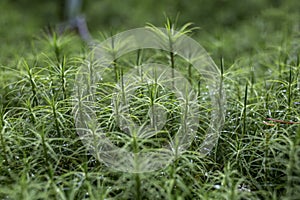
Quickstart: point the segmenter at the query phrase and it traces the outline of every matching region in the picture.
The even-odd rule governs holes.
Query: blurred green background
[[[100,32],[116,32],[133,28],[145,26],[146,23],[151,23],[157,26],[163,26],[167,16],[174,20],[179,14],[178,26],[188,22],[193,22],[194,26],[201,27],[194,35],[205,48],[216,58],[223,56],[228,60],[232,61],[244,53],[251,54],[255,51],[256,47],[264,48],[266,43],[279,43],[290,35],[299,33],[299,26],[300,20],[299,16],[300,4],[300,0],[187,0],[166,0],[162,1],[146,0],[85,0],[83,9],[88,25],[89,29],[94,37],[98,37]],[[23,56],[31,48],[32,39],[41,34],[41,30],[48,25],[54,26],[60,23],[58,14],[59,10],[59,0],[1,0],[0,5],[0,42],[1,46],[0,55],[0,63],[3,65],[8,65],[17,57]]]

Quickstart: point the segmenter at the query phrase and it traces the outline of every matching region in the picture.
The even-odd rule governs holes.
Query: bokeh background
[[[163,26],[167,17],[174,19],[178,16],[178,26],[191,21],[195,26],[201,28],[193,34],[199,41],[212,55],[215,58],[222,56],[229,62],[239,57],[242,53],[252,54],[257,47],[263,48],[266,43],[280,43],[289,34],[294,34],[299,32],[300,16],[299,18],[300,0],[187,0],[165,0],[161,1],[147,0],[84,0],[83,11],[90,31],[94,38],[98,38],[100,32],[116,32],[133,28],[146,26],[146,23],[151,23],[157,26]],[[41,34],[41,30],[48,26],[55,26],[61,22],[59,16],[59,5],[62,0],[1,0],[0,5],[0,42],[1,46],[0,55],[0,62],[3,64],[9,64],[12,57],[21,56],[28,51],[34,38]]]

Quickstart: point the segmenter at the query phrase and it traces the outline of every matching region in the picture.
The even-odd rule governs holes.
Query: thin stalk
[[[290,67],[289,74],[288,86],[287,91],[288,95],[287,93],[288,97],[288,108],[290,111],[291,107],[292,95],[292,87],[291,89],[292,85],[292,67]]]
[[[244,96],[244,100],[243,111],[243,125],[242,138],[243,138],[246,132],[246,122],[247,106],[248,90],[248,84],[246,84]]]
[[[120,74],[121,84],[122,98],[122,100],[125,104],[126,102],[125,89],[124,80],[123,73],[123,69],[121,66],[120,70]]]
[[[144,80],[143,82],[143,69],[141,65],[142,63],[142,56],[141,54],[142,50],[140,49],[137,50],[136,64],[137,68],[137,72],[139,75],[140,79],[140,83],[143,84]],[[142,95],[140,96],[144,96],[144,89],[140,89],[142,90],[139,90],[139,93]]]
[[[297,73],[295,79],[297,82],[297,88],[299,91],[300,87],[300,58],[298,54],[297,56],[296,65]]]
[[[135,183],[136,189],[135,187],[136,193],[136,198],[134,199],[139,200],[140,200],[142,199],[141,194],[141,181],[139,173],[136,173],[135,176],[135,181],[136,185]]]
[[[112,63],[114,70],[115,78],[115,82],[117,83],[119,79],[119,71],[117,63],[117,59],[113,59],[113,63]],[[115,58],[115,51],[114,53],[115,49],[115,43],[114,38],[115,37],[111,37],[111,49],[113,53],[113,57]],[[112,36],[112,32],[111,35]]]
[[[61,137],[61,132],[60,130],[58,117],[57,113],[57,109],[53,96],[52,99],[51,104],[53,116],[55,124],[55,127],[59,137]]]
[[[199,106],[201,103],[201,84],[200,77],[197,84],[197,99]]]
[[[220,59],[220,64],[221,68],[220,66],[221,72],[221,83],[223,81],[224,69],[224,59],[222,56]]]
[[[136,62],[136,66],[140,66],[142,63],[142,55],[141,54],[142,50],[140,49],[138,49],[137,52]]]
[[[239,83],[235,83],[234,86],[235,84],[235,91],[237,91],[236,94],[238,101],[241,101],[242,97],[242,93],[241,95],[242,92],[241,92]]]
[[[292,198],[294,188],[295,188],[293,184],[294,176],[294,169],[296,168],[295,164],[296,162],[294,158],[295,158],[295,155],[297,155],[297,147],[295,147],[295,145],[293,141],[290,141],[289,144],[290,144],[289,157],[289,162],[287,164],[286,174],[287,178],[286,189],[287,196],[288,198]]]
[[[139,159],[138,155],[139,151],[138,139],[136,134],[136,130],[132,130],[134,131],[132,135],[133,135],[133,143],[132,143],[134,155],[134,162],[137,173],[136,172],[134,177],[135,179],[135,198],[136,200],[140,200],[142,199],[141,190],[141,180],[139,172],[138,174],[139,168]]]
[[[117,64],[117,60],[115,59],[113,63],[115,74],[115,79],[116,83],[118,83],[120,78],[121,80],[121,99],[117,98],[115,103],[116,119],[116,123],[119,127],[121,122],[120,118],[119,107],[120,103],[119,101],[123,102],[123,104],[126,104],[126,100],[124,80],[123,73],[123,68],[118,69]]]
[[[60,68],[60,74],[61,84],[63,95],[63,96],[64,101],[67,97],[66,88],[66,76],[65,78],[66,71],[65,66],[66,68],[66,60],[65,56],[64,56],[61,63]]]
[[[43,126],[42,129],[40,132],[41,132],[40,134],[42,141],[42,147],[43,151],[44,161],[45,168],[46,168],[50,178],[52,179],[53,177],[53,173],[51,169],[51,164],[49,160],[49,156],[47,148],[45,135],[44,128]]]
[[[172,91],[175,91],[175,74],[174,67],[175,69],[174,53],[171,52],[170,55],[171,62],[170,62],[172,70]],[[172,127],[175,122],[176,124],[176,115],[174,111],[173,113],[173,109],[170,113],[170,118],[169,123],[171,126],[169,127]],[[172,92],[170,95],[169,100],[170,98],[170,102],[174,102],[176,98],[175,93],[176,92]]]
[[[220,59],[220,68],[221,72],[220,76],[219,91],[219,95],[218,104],[219,108],[217,109],[222,109],[222,105],[224,97],[223,90],[224,73],[224,60],[222,56]],[[218,139],[216,143],[216,145],[215,156],[214,154],[216,161],[217,159],[217,154],[218,150],[217,152],[218,146]],[[221,116],[218,116],[223,118],[223,114],[224,110],[220,110]],[[222,121],[220,121],[222,124],[224,119],[220,119]]]
[[[80,123],[84,122],[84,119],[83,106],[81,92],[78,86],[77,88],[77,92],[78,96],[77,94],[78,101],[78,105],[79,117],[79,121]],[[82,124],[79,125],[82,126]]]
[[[49,161],[47,149],[46,144],[44,131],[41,131],[41,135],[42,143],[43,153],[45,161],[45,166],[47,167],[49,163]]]
[[[56,94],[54,83],[54,76],[52,71],[54,71],[50,68],[54,66],[49,65],[48,68],[49,74],[49,78],[50,82],[49,80],[50,86],[50,92],[52,96],[55,96]]]
[[[38,105],[37,92],[37,88],[33,73],[32,74],[32,69],[28,66],[27,62],[24,62],[28,77],[29,82],[30,82],[32,97],[32,105],[33,107]]]
[[[253,89],[253,85],[255,84],[255,78],[254,67],[251,67],[251,72],[249,73],[251,73],[250,75],[251,85]]]
[[[4,110],[2,106],[0,108],[0,140],[3,152],[3,154],[5,161],[6,166],[8,166],[8,160],[7,155],[6,144],[5,140],[3,136],[5,131],[4,113]]]
[[[192,81],[193,78],[192,77],[192,71],[191,73],[192,68],[192,64],[190,63],[189,62],[188,69],[188,79],[191,85]]]
[[[283,71],[282,67],[283,69],[283,64],[281,63],[282,61],[281,62],[282,57],[282,54],[280,50],[278,57],[278,70],[279,74],[278,79],[282,79],[282,69]]]
[[[169,30],[171,31],[168,34],[169,43],[170,59],[170,66],[172,70],[172,87],[174,90],[175,82],[174,84],[175,72],[175,56],[173,52],[174,48],[173,49],[173,44],[174,42],[172,36],[172,30]],[[173,28],[171,24],[170,27],[170,29],[172,29]]]
[[[117,83],[119,79],[119,71],[117,63],[117,59],[113,60],[113,65],[115,77],[115,82]]]
[[[87,77],[88,79],[88,81],[86,81],[86,86],[87,90],[88,90],[86,94],[93,94],[93,90],[92,85],[96,84],[94,82],[94,77],[93,79],[94,73],[94,64],[93,62],[89,62],[88,65],[88,73],[89,77]],[[93,98],[93,96],[89,96],[91,97],[88,97],[90,101],[91,101],[95,100]]]
[[[186,143],[189,138],[189,125],[187,124],[188,122],[188,116],[189,104],[189,100],[188,93],[189,95],[188,88],[186,88],[186,92],[185,99],[186,99],[185,104],[184,111],[182,115],[182,120],[181,124],[183,128],[182,127],[182,131],[183,135],[181,136],[182,138],[183,143]]]
[[[250,73],[251,88],[251,93],[249,94],[254,94],[254,90],[255,78],[254,68],[252,65]]]
[[[52,166],[49,159],[49,155],[46,143],[47,143],[45,136],[45,134],[44,130],[41,130],[41,134],[42,144],[43,151],[44,161],[45,167],[47,170],[48,174],[50,178],[50,180],[53,180],[53,174],[54,176]]]
[[[122,71],[120,73],[120,70],[118,66],[118,62],[116,58],[115,57],[115,43],[114,38],[115,37],[111,37],[111,48],[113,53],[113,57],[114,57],[112,65],[114,70],[114,75],[115,83],[118,83],[120,78],[122,79],[121,82],[121,90],[122,94],[121,101],[123,101],[125,104],[125,91],[124,86],[123,73],[123,69],[121,68]],[[116,123],[119,127],[120,125],[119,106],[119,99],[117,99],[115,103],[116,119]],[[111,36],[112,36],[112,32],[111,31]]]
[[[179,159],[178,158],[178,149],[177,146],[175,152],[175,156],[174,160],[175,159],[172,165],[171,164],[170,179],[171,177],[170,182],[171,180],[170,185],[168,192],[169,198],[172,199],[172,197],[174,194],[177,183],[176,182],[176,170],[178,166]]]
[[[174,75],[175,62],[175,58],[174,60],[175,56],[173,52],[170,52],[170,62],[172,70],[172,77],[174,80],[175,74]],[[171,44],[171,48],[174,48],[172,46]]]
[[[32,106],[30,100],[27,100],[26,107],[27,105],[30,114],[30,118],[32,123],[35,124],[36,122],[36,117],[33,111]]]
[[[264,155],[262,163],[262,165],[264,172],[265,176],[264,177],[264,181],[267,182],[268,182],[269,177],[269,173],[268,169],[269,167],[269,163],[268,159],[269,157],[270,141],[271,136],[269,132],[267,131],[265,132],[264,143]]]
[[[56,32],[54,30],[53,33],[53,42],[52,40],[53,44],[53,48],[55,55],[56,58],[58,63],[62,62],[61,61],[61,48],[58,41],[58,37]]]
[[[221,103],[223,102],[221,102],[223,99],[223,89],[224,73],[224,60],[222,56],[221,59],[221,75],[220,79],[219,92],[219,97],[220,97],[219,102],[219,106],[221,109]]]
[[[155,107],[154,108],[156,98],[157,98],[158,91],[156,90],[158,90],[157,86],[158,88],[157,72],[155,67],[154,72],[154,86],[150,87],[150,104],[152,112],[152,117],[151,115],[152,121],[152,128],[156,128],[154,129],[157,130],[157,123]]]
[[[201,83],[200,79],[199,79],[197,87],[198,97],[199,98],[200,98],[201,88]]]
[[[175,150],[174,162],[173,163],[171,166],[170,173],[170,180],[171,180],[169,189],[168,194],[170,199],[173,199],[173,197],[177,183],[176,182],[176,170],[178,167],[179,163],[179,150],[178,152],[179,146],[179,138],[177,137],[175,137],[175,142],[174,146]],[[186,103],[188,103],[187,101]],[[187,104],[186,105],[187,107]]]
[[[3,129],[5,124],[4,119],[4,109],[2,105],[0,107],[0,130],[2,130],[2,127]]]
[[[269,89],[266,89],[265,94],[266,94],[265,101],[265,108],[268,112],[269,110],[269,102],[270,96],[268,90]],[[264,82],[265,86],[265,88],[267,88],[267,84],[265,80]],[[270,115],[269,117],[271,117]]]
[[[173,52],[170,52],[170,61],[172,72],[172,88],[175,88],[175,82],[174,84],[175,74],[175,68],[174,70],[175,66],[175,62],[174,58],[175,56]]]

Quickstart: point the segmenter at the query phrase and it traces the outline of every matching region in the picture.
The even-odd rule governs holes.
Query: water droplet
[[[214,185],[213,187],[216,189],[220,189],[221,187],[221,185]]]

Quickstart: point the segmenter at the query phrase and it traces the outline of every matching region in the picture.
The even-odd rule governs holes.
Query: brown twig
[[[287,121],[274,119],[272,118],[266,118],[266,120],[278,123],[283,124],[300,124],[300,122]],[[271,124],[267,122],[263,122],[268,125],[273,125],[275,124]]]

